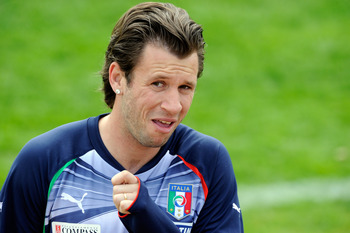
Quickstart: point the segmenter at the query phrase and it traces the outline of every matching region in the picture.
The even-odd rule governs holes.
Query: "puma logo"
[[[234,203],[233,202],[232,208],[235,209],[239,214],[241,211],[241,209]]]
[[[76,203],[78,206],[82,211],[82,213],[85,213],[84,208],[83,210],[82,202],[85,197],[87,194],[88,193],[84,193],[83,197],[79,201],[74,198],[70,195],[66,193],[62,193],[61,195],[61,199],[64,200],[71,201],[69,202]]]

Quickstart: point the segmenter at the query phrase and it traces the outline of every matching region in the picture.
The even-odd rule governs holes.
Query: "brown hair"
[[[146,44],[149,43],[166,47],[174,54],[183,58],[197,51],[199,64],[197,77],[200,77],[203,70],[204,56],[204,47],[205,43],[202,33],[202,28],[191,19],[186,11],[169,3],[162,3],[149,2],[139,4],[128,10],[119,20],[113,29],[110,41],[106,52],[104,68],[101,72],[103,80],[103,91],[105,95],[105,102],[112,109],[115,99],[115,94],[110,85],[109,80],[109,67],[112,62],[117,62],[125,75],[128,85],[131,81],[131,74]]]

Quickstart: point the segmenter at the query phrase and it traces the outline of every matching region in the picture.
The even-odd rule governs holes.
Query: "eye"
[[[158,81],[154,82],[151,84],[156,87],[160,87],[158,88],[163,87],[164,87],[165,83],[164,85],[164,82]]]
[[[180,89],[188,90],[192,89],[192,87],[187,85],[182,85],[181,84]]]
[[[194,92],[194,91],[196,87],[192,85],[186,84],[179,86],[179,90],[180,90],[186,93]]]

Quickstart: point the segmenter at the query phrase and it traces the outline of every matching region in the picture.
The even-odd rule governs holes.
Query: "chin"
[[[169,139],[171,137],[166,137],[168,138],[165,138],[157,140],[149,140],[142,142],[140,142],[142,145],[146,147],[157,148],[161,147],[166,144],[166,143]]]

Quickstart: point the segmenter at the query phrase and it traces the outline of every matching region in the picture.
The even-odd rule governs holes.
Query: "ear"
[[[109,81],[112,88],[115,93],[117,88],[118,89],[122,91],[122,80],[125,76],[125,73],[121,70],[119,64],[116,62],[112,62],[109,68]]]

